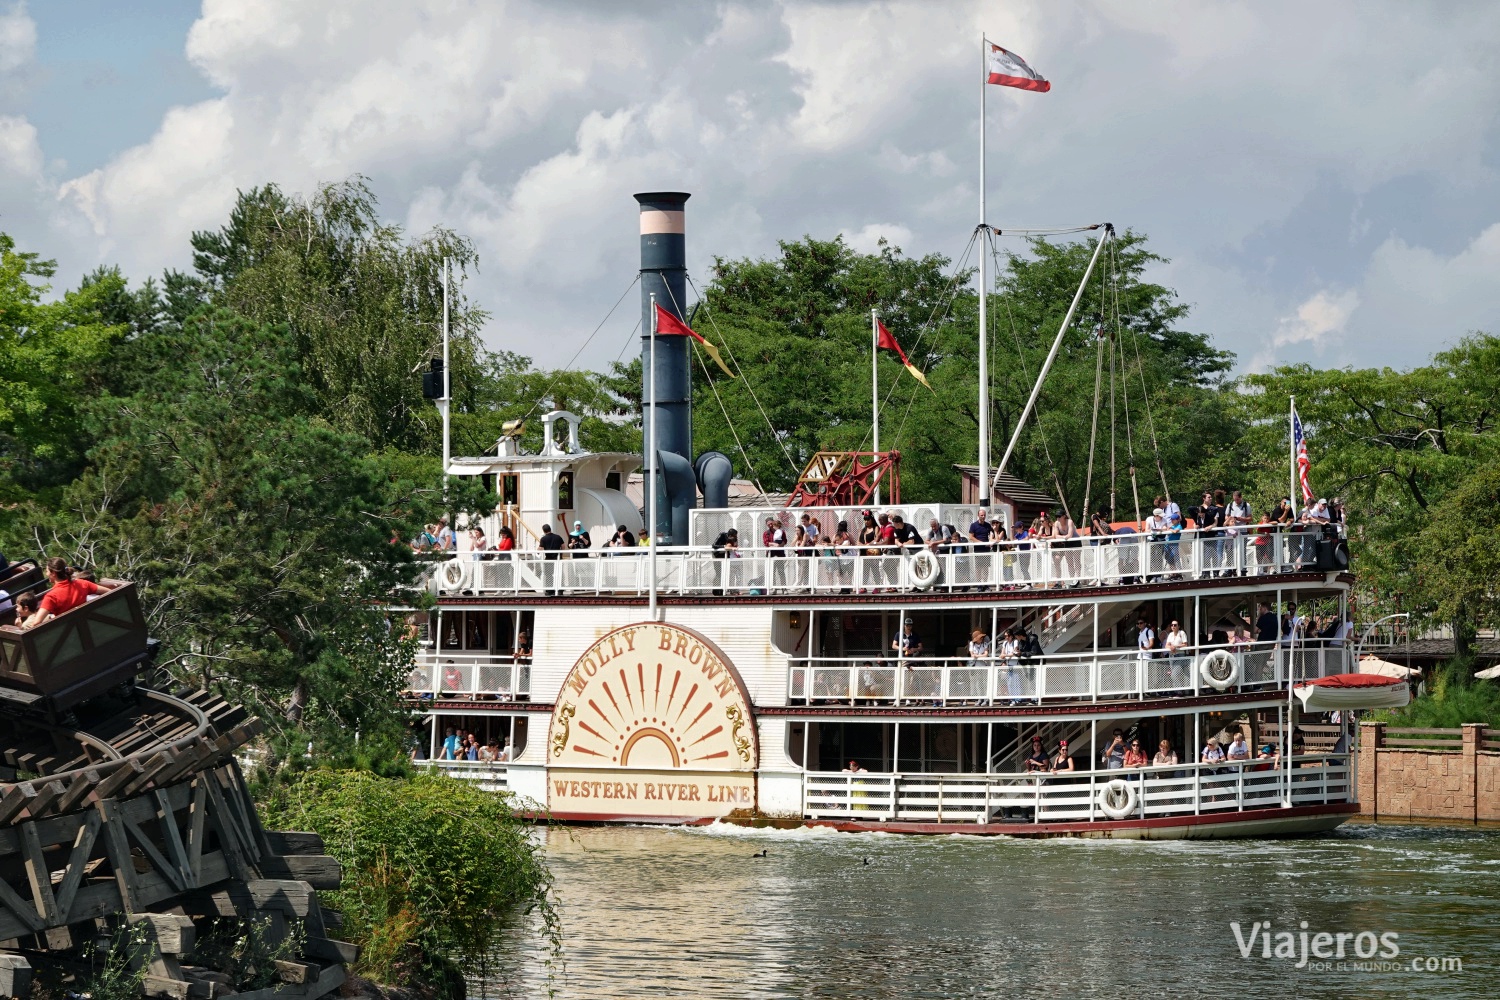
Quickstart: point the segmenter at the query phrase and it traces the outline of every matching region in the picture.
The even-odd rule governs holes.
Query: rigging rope
[[[605,316],[580,346],[564,367],[557,370],[557,374],[553,381],[554,385],[566,374],[571,372],[574,364],[585,349],[608,321],[624,299],[640,280],[640,274],[638,271],[633,279]],[[542,390],[530,409],[521,417],[522,421],[530,418],[542,404],[547,390]]]
[[[1132,342],[1136,355],[1138,372],[1142,385],[1142,399],[1145,407],[1154,460],[1163,488],[1163,494],[1169,502],[1171,497],[1154,428],[1154,420],[1152,415],[1143,364],[1139,347],[1140,332],[1134,330],[1135,336]],[[1118,303],[1118,280],[1115,289],[1115,309],[1118,323],[1119,308]],[[1112,256],[1114,248],[1111,246]]]
[[[763,498],[768,495],[758,476],[753,463],[744,447],[723,403],[714,381],[704,358],[704,352],[699,351],[695,354],[703,370],[706,379],[720,408],[737,448],[745,462],[747,471]]]
[[[1097,426],[1100,412],[1102,387],[1105,323],[1108,299],[1105,289],[1106,283],[1106,274],[1101,270],[1100,283],[1100,304],[1095,332],[1098,343],[1094,397],[1091,424],[1091,429],[1083,512],[1086,517],[1091,517],[1092,483],[1096,451]]]
[[[1058,475],[1056,465],[1050,453],[1050,448],[1045,430],[1039,414],[1035,423],[1043,445],[1044,455],[1060,501],[1067,517],[1072,520],[1071,514],[1062,484]],[[1030,377],[1024,357],[1024,350],[1015,325],[1010,303],[1010,297],[1006,295],[1005,300],[1010,328],[1017,347],[1023,377],[1030,382]],[[991,240],[992,249],[998,273],[998,249]],[[1038,403],[1042,397],[1038,395]]]
[[[771,432],[771,436],[775,440],[787,461],[794,477],[800,477],[801,471],[787,450],[783,436],[777,431],[755,393],[746,373],[735,357],[728,340],[717,326],[712,310],[707,310],[709,321],[743,382],[748,392]],[[687,282],[699,299],[699,309],[706,307],[706,298],[693,281],[690,274],[684,272]],[[673,302],[681,315],[683,309],[672,294]],[[669,295],[672,289],[668,286]]]
[[[913,354],[929,331],[935,327],[940,308],[944,318],[948,315],[957,292],[957,283],[977,242],[979,230],[975,229],[954,270],[953,276],[949,283],[946,300],[935,306],[928,319],[919,330],[911,349]],[[900,442],[917,394],[917,386],[913,385],[896,432],[892,439],[893,444]],[[890,385],[877,413],[883,413],[901,383],[899,378]],[[872,427],[861,441],[858,450],[863,451],[865,442],[871,439],[874,428]]]
[[[1120,366],[1121,376],[1120,383],[1126,430],[1128,471],[1134,503],[1135,519],[1139,526],[1142,521],[1137,479],[1137,472],[1133,449],[1133,439],[1130,418],[1128,398],[1128,380],[1126,373],[1123,338],[1118,339],[1121,362]]]

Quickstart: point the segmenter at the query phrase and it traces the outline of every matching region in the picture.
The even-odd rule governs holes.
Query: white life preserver
[[[444,563],[441,567],[438,574],[440,590],[451,592],[461,591],[467,588],[469,580],[470,561],[459,558],[454,558]]]
[[[1211,652],[1202,657],[1199,662],[1199,673],[1202,681],[1221,692],[1237,685],[1241,678],[1241,667],[1240,658],[1227,650],[1219,649]]]
[[[938,580],[941,574],[941,564],[939,558],[930,551],[924,550],[912,554],[909,558],[907,564],[908,572],[914,587],[920,590],[926,590],[932,587]]]
[[[1113,819],[1120,820],[1128,818],[1135,812],[1137,803],[1137,794],[1134,784],[1123,779],[1117,778],[1109,781],[1100,788],[1097,798],[1100,810]]]

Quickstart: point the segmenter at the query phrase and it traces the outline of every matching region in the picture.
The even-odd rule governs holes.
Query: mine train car
[[[33,628],[20,629],[13,606],[0,614],[0,709],[40,713],[52,720],[89,699],[115,688],[129,686],[154,653],[155,644],[149,640],[136,586],[128,581],[100,580],[103,591],[98,596]],[[26,593],[42,593],[46,582],[37,561],[28,560],[11,565],[0,576],[0,588],[14,598]]]

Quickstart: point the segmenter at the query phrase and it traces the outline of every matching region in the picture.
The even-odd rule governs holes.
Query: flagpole
[[[647,449],[648,467],[647,486],[649,491],[648,496],[648,610],[650,621],[658,620],[657,561],[657,439],[656,362],[657,316],[656,293],[650,295],[651,334],[648,351],[650,374],[648,385],[650,423]]]
[[[443,469],[443,489],[445,506],[447,501],[451,443],[451,416],[450,332],[449,325],[449,257],[443,257],[442,287],[443,296],[442,315],[443,361],[443,383],[440,402],[442,422]]]
[[[872,423],[873,451],[878,455],[880,451],[878,422],[879,403],[878,390],[878,373],[877,362],[879,346],[877,312],[873,307],[871,311],[872,333]],[[877,507],[881,504],[881,492],[878,478],[875,490],[874,502]]]
[[[1297,503],[1297,454],[1295,436],[1296,413],[1294,396],[1289,396],[1289,423],[1288,427],[1289,443],[1289,485],[1288,498],[1294,518],[1296,513]]]
[[[979,125],[980,152],[979,167],[979,228],[977,234],[981,241],[979,279],[979,328],[978,351],[979,380],[978,503],[981,508],[989,506],[991,492],[989,481],[989,446],[990,428],[987,343],[988,242],[986,238],[985,162],[986,156],[986,95],[988,79],[987,39],[981,33],[981,101]]]

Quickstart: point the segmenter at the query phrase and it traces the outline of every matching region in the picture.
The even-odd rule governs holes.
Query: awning
[[[1357,666],[1357,672],[1363,674],[1370,674],[1401,679],[1405,679],[1412,675],[1419,675],[1423,672],[1418,668],[1412,668],[1376,657],[1366,657],[1359,660]]]

